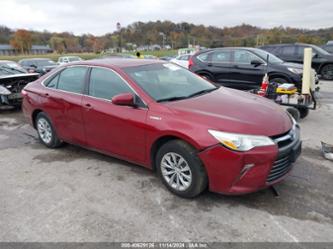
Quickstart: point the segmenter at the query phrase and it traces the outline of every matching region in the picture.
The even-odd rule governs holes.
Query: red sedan
[[[282,180],[288,173],[301,150],[299,127],[291,117],[277,105],[261,97],[236,90],[221,87],[217,87],[193,73],[174,64],[151,60],[123,59],[112,59],[81,62],[64,66],[26,86],[23,91],[23,110],[26,117],[37,131],[41,142],[51,148],[59,147],[63,142],[74,144],[138,164],[157,171],[166,187],[175,194],[184,197],[194,197],[208,187],[212,191],[227,194],[239,194],[252,192],[265,188]]]

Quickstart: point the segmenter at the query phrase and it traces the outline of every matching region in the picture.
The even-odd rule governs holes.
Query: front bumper
[[[230,150],[219,144],[211,147],[199,153],[199,155],[206,168],[209,180],[209,188],[211,191],[225,194],[242,194],[254,192],[268,187],[279,182],[285,178],[291,170],[295,161],[301,152],[301,141],[298,138],[286,146],[280,148],[276,145],[262,147],[258,147],[246,152],[239,152]]]

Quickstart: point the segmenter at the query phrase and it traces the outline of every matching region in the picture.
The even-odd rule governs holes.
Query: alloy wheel
[[[192,173],[190,168],[186,160],[182,156],[178,154],[173,152],[168,152],[170,153],[165,154],[162,159],[161,162],[161,172],[163,176],[163,177],[169,186],[174,189],[180,191],[184,191],[188,189],[192,182]]]
[[[49,144],[51,142],[52,138],[52,131],[51,127],[49,123],[46,119],[42,118],[40,118],[37,123],[37,127],[38,133],[40,137],[44,143]]]

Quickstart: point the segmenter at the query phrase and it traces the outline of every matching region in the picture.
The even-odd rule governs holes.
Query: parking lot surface
[[[310,112],[309,116],[301,121],[303,145],[303,153],[296,163],[294,169],[285,181],[276,186],[280,193],[280,197],[276,198],[269,189],[252,194],[237,197],[227,196],[206,192],[194,200],[182,199],[168,192],[154,173],[144,168],[71,145],[54,150],[48,149],[39,143],[36,132],[26,123],[21,112],[4,112],[0,114],[0,241],[39,241],[43,242],[96,241],[254,241],[333,241],[333,162],[323,159],[320,152],[320,140],[333,144],[333,82],[320,82],[319,105],[318,110]]]

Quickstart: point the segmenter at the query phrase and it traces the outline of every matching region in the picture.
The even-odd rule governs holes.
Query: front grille
[[[272,166],[271,170],[267,178],[267,184],[275,181],[287,174],[291,168],[293,163],[300,152],[301,147],[300,146],[298,127],[297,129],[292,129],[287,132],[286,133],[271,137],[275,143],[278,147],[279,151],[277,158],[274,162]]]
[[[278,179],[288,173],[291,167],[292,162],[291,161],[290,154],[288,154],[284,156],[279,158],[274,162],[271,170],[267,178],[267,182],[270,183]]]
[[[292,143],[295,138],[294,135],[295,137],[293,130],[289,130],[289,131],[283,134],[277,135],[278,136],[273,136],[271,137],[273,140],[278,146],[280,148],[287,146]]]

